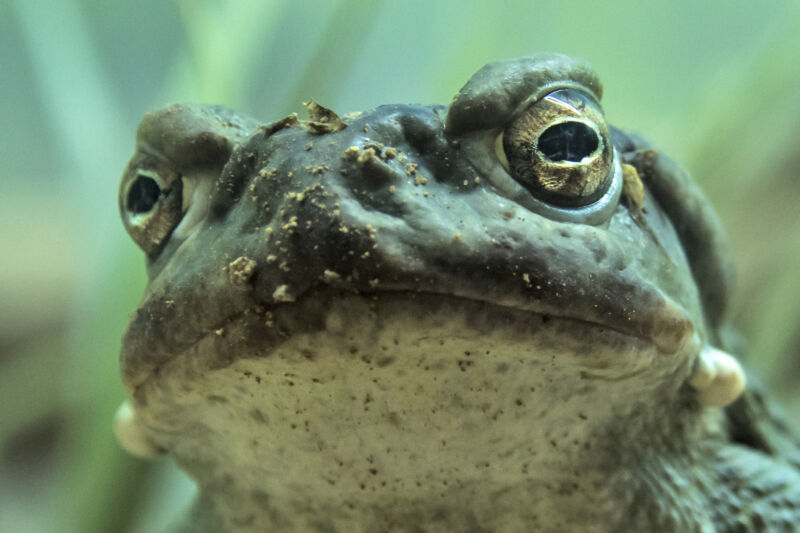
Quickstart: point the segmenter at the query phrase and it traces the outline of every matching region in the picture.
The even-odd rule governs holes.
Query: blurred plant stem
[[[244,99],[243,88],[248,86],[253,75],[258,69],[254,63],[269,53],[267,37],[274,32],[274,25],[280,21],[279,12],[283,4],[277,0],[244,0],[236,2],[226,2],[215,0],[178,0],[189,53],[181,68],[176,69],[177,77],[168,81],[167,87],[180,86],[179,93],[185,94],[186,99],[209,103],[226,103],[231,106],[240,105]]]
[[[311,56],[302,66],[289,94],[307,101],[319,87],[338,88],[344,86],[352,67],[355,55],[374,23],[384,2],[383,0],[366,1],[360,0],[338,0],[332,15],[328,19],[322,32],[318,37],[317,44]],[[331,57],[339,57],[339,61],[331,61]],[[351,28],[359,28],[352,32]],[[286,104],[291,105],[293,101]]]
[[[40,97],[62,154],[64,178],[72,185],[71,192],[61,200],[70,205],[75,230],[83,237],[75,243],[81,264],[73,310],[69,317],[72,328],[61,366],[59,407],[67,410],[66,445],[60,455],[58,475],[54,479],[58,520],[61,531],[120,531],[128,520],[130,495],[136,491],[142,471],[141,464],[125,457],[113,441],[110,425],[115,408],[124,395],[120,382],[108,378],[117,374],[117,356],[121,329],[120,318],[124,317],[136,289],[121,292],[120,277],[129,279],[140,286],[143,279],[121,248],[120,230],[97,221],[116,218],[114,201],[120,165],[126,156],[118,152],[127,133],[120,130],[122,109],[108,90],[110,86],[97,60],[95,45],[77,7],[72,1],[50,2],[15,0],[14,11],[24,31]],[[52,46],[53,40],[70,46]]]
[[[797,60],[797,21],[800,17],[800,4],[790,4],[783,15],[741,55],[733,58],[707,81],[697,108],[688,112],[702,118],[683,137],[689,157],[688,166],[712,199],[729,231],[733,255],[739,268],[739,284],[734,301],[734,319],[748,340],[747,363],[769,382],[778,385],[786,400],[800,403],[800,394],[794,385],[800,377],[800,304],[795,270],[787,265],[800,265],[800,227],[797,223],[797,205],[800,200],[800,154],[796,145],[800,132],[800,98],[796,97],[800,82],[800,64]]]

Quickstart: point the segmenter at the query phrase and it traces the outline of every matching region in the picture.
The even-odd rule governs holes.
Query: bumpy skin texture
[[[606,206],[568,210],[546,205],[509,176],[495,150],[495,139],[533,103],[559,88],[574,88],[599,101],[601,84],[586,63],[551,53],[484,66],[458,93],[450,106],[389,105],[339,118],[312,104],[309,123],[290,118],[265,126],[221,108],[176,105],[147,115],[139,130],[136,153],[123,179],[121,209],[131,234],[147,243],[150,283],[124,339],[121,364],[138,426],[152,445],[171,454],[198,481],[202,494],[188,531],[792,531],[800,513],[800,454],[794,437],[755,389],[725,409],[702,408],[690,383],[705,345],[725,349],[725,313],[732,275],[719,222],[701,192],[680,168],[640,138],[611,129],[618,164],[629,164],[645,185],[642,203],[609,193]],[[140,220],[127,213],[129,185],[143,169],[179,176],[184,197],[179,225],[162,241],[131,229]]]

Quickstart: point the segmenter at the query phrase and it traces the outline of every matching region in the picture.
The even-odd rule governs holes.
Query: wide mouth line
[[[407,289],[383,289],[379,290],[343,291],[331,297],[329,301],[348,296],[356,296],[367,298],[378,295],[398,295],[409,298],[420,297],[431,297],[456,301],[463,301],[493,307],[499,310],[505,310],[530,315],[532,319],[543,321],[551,319],[562,320],[600,330],[607,330],[631,338],[646,342],[663,351],[656,339],[638,332],[631,328],[621,328],[610,323],[591,320],[563,313],[554,313],[489,301],[478,298],[428,290],[418,291]],[[199,334],[190,342],[164,359],[164,363],[156,365],[132,384],[133,390],[137,390],[159,371],[163,364],[180,356],[211,335],[217,335],[218,331],[236,322],[251,313],[261,314],[265,312],[273,311],[282,306],[297,306],[297,300],[314,297],[315,289],[309,289],[294,302],[284,303],[265,302],[260,300],[253,300],[246,308],[228,315],[207,328]],[[336,290],[328,285],[325,289]],[[637,324],[634,320],[630,324]]]

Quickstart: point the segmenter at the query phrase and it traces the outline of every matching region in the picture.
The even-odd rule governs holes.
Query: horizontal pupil
[[[540,135],[537,145],[538,150],[548,159],[555,162],[559,161],[578,162],[582,161],[584,157],[591,155],[597,149],[599,142],[597,135],[594,130],[582,122],[572,121],[564,121],[549,127]]]
[[[156,181],[150,177],[139,175],[129,190],[127,201],[127,206],[129,210],[136,214],[149,212],[157,202],[161,194],[161,190]]]

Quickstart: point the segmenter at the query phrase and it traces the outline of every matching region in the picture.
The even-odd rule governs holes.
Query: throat
[[[670,441],[673,451],[699,416],[680,400],[686,353],[666,357],[644,341],[560,319],[532,322],[529,315],[500,317],[483,308],[436,309],[435,319],[405,305],[363,309],[345,308],[323,328],[290,335],[265,354],[254,350],[254,328],[265,326],[255,314],[227,327],[223,335],[212,334],[170,362],[135,392],[135,407],[153,442],[170,452],[201,487],[209,522],[222,522],[221,531],[550,531],[593,531],[596,524],[612,522],[621,498],[630,500],[640,462]]]
[[[551,445],[533,444],[524,450],[527,460],[520,464],[519,454],[491,454],[491,461],[476,462],[468,449],[451,450],[448,456],[425,449],[425,441],[399,465],[389,464],[366,442],[361,457],[338,463],[338,471],[318,471],[289,450],[282,456],[288,467],[268,470],[257,464],[239,464],[232,458],[224,464],[200,460],[184,460],[182,466],[197,478],[201,488],[200,517],[208,531],[277,532],[365,532],[382,531],[413,532],[491,532],[544,531],[561,532],[694,531],[711,524],[708,508],[698,494],[714,494],[701,457],[677,452],[674,441],[666,452],[664,443],[648,442],[644,436],[630,445],[610,440],[595,440],[595,449],[577,453]],[[475,448],[483,444],[476,439]]]
[[[467,482],[454,479],[451,483],[427,486],[423,481],[413,492],[397,496],[368,484],[358,493],[338,493],[333,486],[321,492],[307,493],[301,487],[287,487],[271,492],[259,490],[232,490],[234,486],[204,489],[201,501],[213,511],[205,520],[222,531],[319,532],[368,532],[381,531],[416,532],[420,531],[449,533],[454,531],[477,532],[552,531],[594,531],[598,524],[608,524],[610,506],[605,494],[591,489],[592,485],[600,482],[600,477],[584,471],[581,484],[565,480],[548,482],[530,479],[513,486],[493,479]]]

